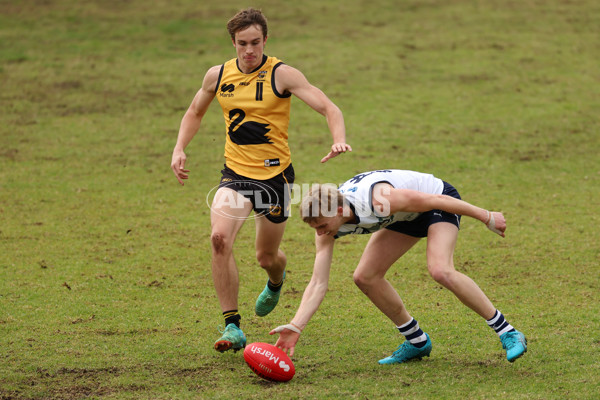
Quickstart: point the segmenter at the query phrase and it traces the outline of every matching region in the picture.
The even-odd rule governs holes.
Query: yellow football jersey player
[[[288,130],[290,115],[291,93],[281,93],[276,89],[274,76],[278,67],[284,64],[276,58],[263,55],[263,63],[250,73],[241,73],[235,58],[222,65],[216,88],[216,96],[223,110],[226,127],[225,157],[227,166],[238,174],[255,179],[265,180],[273,177],[285,170],[291,163],[291,155],[288,143]]]

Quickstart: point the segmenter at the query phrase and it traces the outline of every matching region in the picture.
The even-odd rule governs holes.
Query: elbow
[[[338,106],[333,103],[332,102],[326,110],[326,114],[328,119],[343,119],[343,114],[341,110]]]
[[[315,286],[315,290],[322,295],[323,298],[328,290],[328,283],[326,282],[318,282]]]

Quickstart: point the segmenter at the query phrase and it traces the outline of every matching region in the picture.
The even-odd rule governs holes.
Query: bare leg
[[[458,229],[453,224],[441,222],[430,226],[428,233],[427,246],[427,252],[428,270],[433,279],[455,294],[456,297],[465,305],[487,320],[493,317],[496,309],[484,293],[472,279],[465,275],[455,270],[453,262],[453,254],[458,234]]]
[[[373,234],[366,247],[359,263],[354,273],[354,280],[357,286],[366,294],[376,307],[380,310],[398,326],[402,325],[410,321],[411,317],[397,292],[384,276],[393,263],[409,250],[420,239],[385,229]]]
[[[270,221],[265,217],[260,217],[256,219],[256,239],[255,243],[256,253],[256,257],[260,265],[267,273],[271,282],[275,284],[281,282],[287,261],[285,254],[279,248],[285,230],[286,222],[277,224]]]
[[[225,188],[220,188],[215,195],[211,209],[211,221],[212,269],[213,281],[222,311],[238,309],[238,299],[239,283],[238,272],[233,253],[233,246],[236,236],[252,209],[251,202],[235,191]]]

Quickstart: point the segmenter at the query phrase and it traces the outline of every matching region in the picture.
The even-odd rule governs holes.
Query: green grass
[[[267,52],[300,69],[344,111],[352,152],[321,165],[331,140],[324,119],[295,98],[289,135],[298,183],[342,182],[355,172],[386,167],[429,171],[455,185],[467,201],[504,212],[508,220],[507,239],[501,240],[473,220],[464,220],[455,256],[457,268],[473,278],[514,325],[528,335],[530,351],[513,365],[506,362],[498,340],[483,321],[427,276],[423,242],[393,267],[388,276],[435,345],[431,359],[382,369],[375,361],[393,350],[400,340],[393,326],[352,283],[352,272],[367,238],[348,238],[338,243],[328,297],[303,334],[295,355],[296,377],[286,385],[262,381],[247,368],[240,353],[218,354],[212,348],[221,319],[210,270],[209,211],[204,197],[218,181],[222,161],[224,125],[218,104],[213,104],[187,153],[192,179],[180,188],[169,167],[179,123],[208,68],[235,56],[224,23],[247,2],[40,1],[0,1],[0,369],[0,399],[149,398],[357,398],[594,399],[600,397],[599,217],[600,201],[598,62],[599,58],[600,6],[596,1],[352,1],[256,2],[270,19]],[[313,233],[295,216],[289,221],[283,246],[289,260],[288,277],[279,309],[263,319],[253,316],[253,303],[266,278],[254,260],[252,220],[240,232],[236,255],[243,283],[239,293],[243,327],[250,341],[273,341],[268,331],[292,318],[312,271]]]

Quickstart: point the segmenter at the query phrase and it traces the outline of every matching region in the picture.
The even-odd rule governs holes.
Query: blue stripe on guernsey
[[[514,330],[514,329],[505,319],[502,313],[497,309],[495,315],[491,319],[486,321],[489,326],[500,336],[505,333]]]
[[[397,327],[401,334],[405,336],[408,341],[417,348],[421,347],[426,344],[427,340],[427,336],[425,334],[420,328],[417,321],[413,318],[409,322],[401,326]]]

